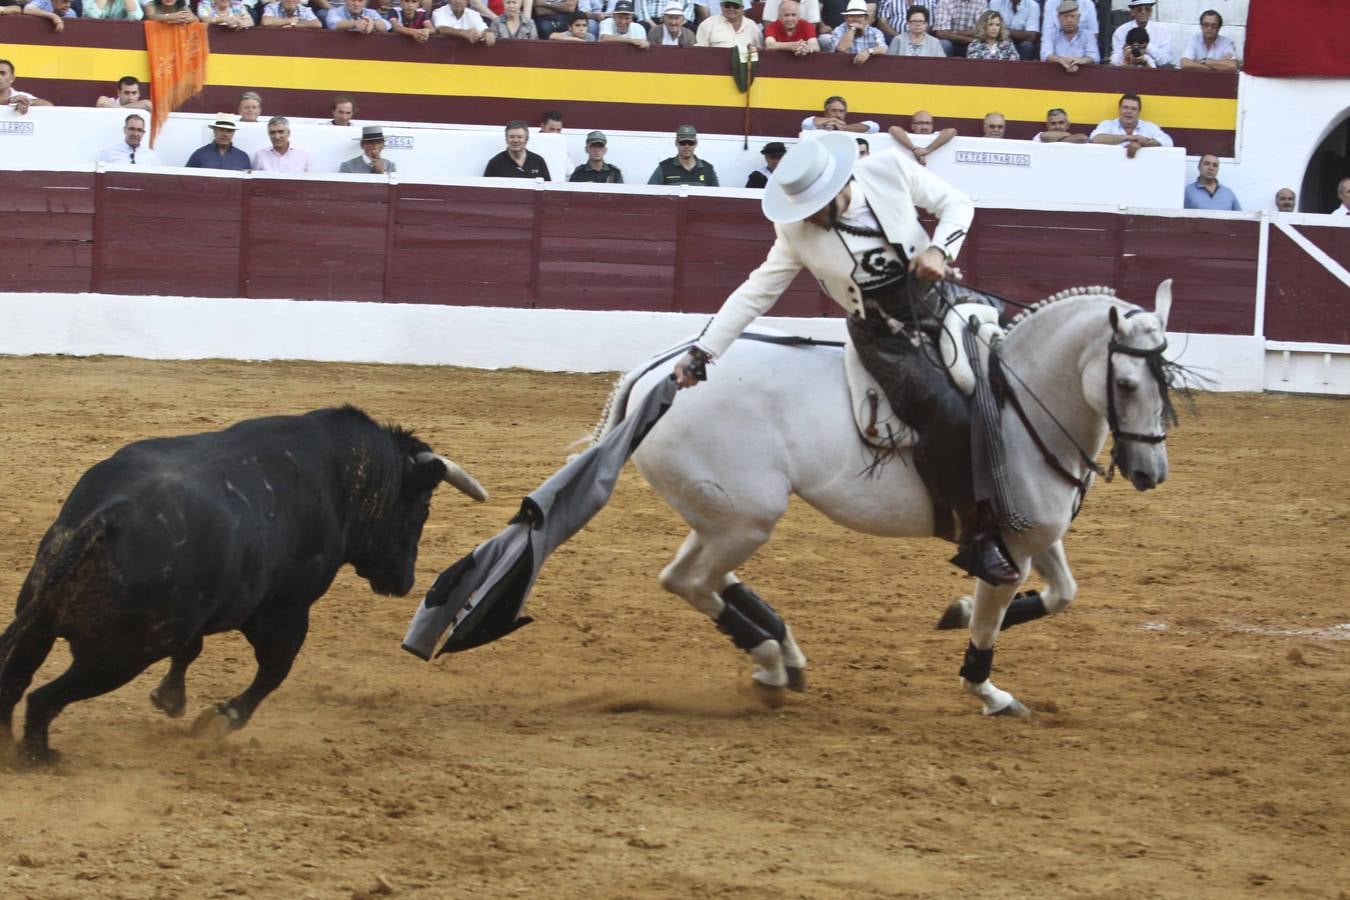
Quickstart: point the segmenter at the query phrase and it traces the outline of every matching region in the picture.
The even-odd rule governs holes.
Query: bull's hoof
[[[186,709],[186,694],[181,692],[167,692],[157,687],[150,693],[150,701],[153,706],[165,713],[168,718],[175,719],[182,717]]]
[[[969,627],[973,602],[972,597],[964,596],[954,600],[947,606],[935,627],[939,630],[951,630]]]
[[[787,680],[787,688],[793,692],[802,693],[806,692],[807,688],[807,680],[805,669],[800,667],[786,666]]]
[[[220,741],[231,732],[243,727],[242,719],[237,711],[225,704],[219,704],[202,712],[194,721],[190,730],[191,736],[208,741]]]
[[[18,746],[15,758],[18,768],[33,769],[47,768],[57,765],[61,760],[61,753],[45,745],[39,745],[23,742]]]
[[[1026,706],[1014,698],[1009,704],[995,711],[988,713],[989,716],[997,716],[1024,719],[1028,719],[1032,717],[1032,712]]]
[[[768,685],[757,680],[753,680],[755,695],[764,706],[771,709],[781,708],[786,702],[786,691],[784,687]]]

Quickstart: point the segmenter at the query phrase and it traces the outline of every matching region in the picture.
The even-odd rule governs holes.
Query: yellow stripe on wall
[[[746,102],[729,75],[711,75],[488,66],[389,61],[223,54],[210,55],[207,83],[262,89],[288,89],[357,94],[373,87],[393,93],[415,93],[426,96],[543,99],[566,97],[575,101],[742,108]],[[750,96],[755,109],[818,111],[827,95],[845,95],[852,109],[879,115],[902,117],[926,108],[940,118],[978,119],[994,110],[1015,121],[1043,121],[1047,108],[1064,105],[1074,123],[1087,124],[1115,116],[1118,94],[1000,87],[772,78],[756,79]],[[145,51],[99,48],[17,45],[10,50],[17,66],[21,87],[23,77],[114,82],[125,74],[148,80],[150,75]],[[1236,124],[1237,100],[1172,96],[1145,96],[1143,117],[1164,126],[1233,131]]]

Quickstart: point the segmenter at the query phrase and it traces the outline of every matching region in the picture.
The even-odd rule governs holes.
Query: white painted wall
[[[118,355],[154,359],[292,359],[399,364],[452,365],[485,368],[519,367],[547,371],[622,371],[702,331],[708,316],[693,314],[512,309],[377,303],[165,297],[150,298],[87,294],[0,294],[7,326],[0,330],[0,354]],[[1173,334],[1168,337],[1173,348],[1185,348],[1180,360],[1214,378],[1217,391],[1260,391],[1264,384],[1264,342],[1261,338]],[[842,340],[845,329],[843,319],[770,317],[759,320],[764,326],[821,339]]]

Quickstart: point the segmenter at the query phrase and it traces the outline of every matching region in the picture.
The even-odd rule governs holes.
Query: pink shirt
[[[306,151],[291,144],[284,156],[270,147],[260,150],[256,153],[253,162],[253,170],[258,171],[289,172],[311,172],[310,158]]]

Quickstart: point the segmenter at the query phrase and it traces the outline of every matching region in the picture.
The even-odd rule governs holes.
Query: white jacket
[[[777,237],[766,258],[728,298],[696,344],[714,357],[722,354],[754,319],[764,314],[774,305],[803,267],[808,265],[824,292],[850,314],[865,315],[861,288],[854,277],[856,261],[837,233],[807,222],[775,225]],[[862,184],[867,202],[889,241],[910,260],[932,244],[942,249],[949,260],[955,260],[973,218],[974,209],[969,197],[894,148],[857,161],[852,176]],[[916,205],[936,215],[939,220],[931,240],[918,219]]]

